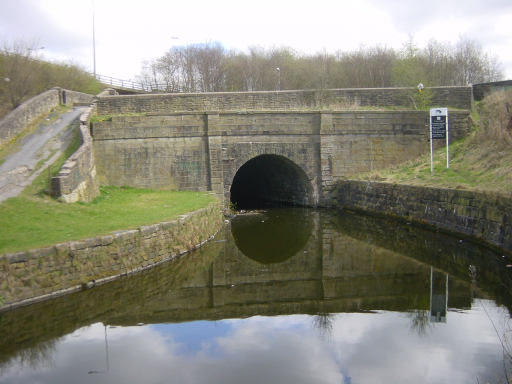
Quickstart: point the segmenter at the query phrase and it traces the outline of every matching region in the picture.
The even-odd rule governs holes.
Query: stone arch
[[[230,202],[240,209],[257,208],[268,206],[314,206],[313,187],[305,171],[297,164],[285,156],[272,154],[263,154],[252,158],[239,167],[234,176],[230,190]]]

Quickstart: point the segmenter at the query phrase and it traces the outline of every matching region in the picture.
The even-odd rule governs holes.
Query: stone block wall
[[[89,118],[95,107],[91,107],[80,116],[80,122],[79,127],[82,143],[78,150],[67,160],[57,175],[52,177],[50,186],[52,195],[59,198],[66,203],[80,201],[90,202],[100,194],[98,181],[96,173],[96,167],[92,140],[89,129]]]
[[[66,105],[70,106],[77,105],[90,105],[93,100],[94,96],[89,94],[68,90],[63,89],[59,89],[60,95],[60,103]]]
[[[120,231],[90,239],[59,244],[51,247],[4,255],[0,255],[0,294],[3,299],[3,309],[39,301],[106,282],[124,275],[140,271],[178,256],[199,246],[209,239],[221,228],[223,219],[218,202],[214,202],[206,208],[181,216],[176,220],[140,227],[136,229]]]
[[[475,100],[478,101],[482,100],[486,96],[491,93],[498,91],[505,91],[512,88],[512,80],[504,80],[506,81],[501,81],[485,83],[475,84],[473,86],[473,95]]]
[[[313,111],[198,112],[113,116],[107,121],[93,122],[92,131],[99,180],[102,184],[127,185],[136,187],[199,190],[212,190],[222,199],[229,201],[230,188],[236,173],[246,162],[260,155],[278,155],[290,160],[303,170],[311,185],[313,205],[323,204],[323,196],[327,197],[334,184],[338,181],[358,173],[388,167],[413,158],[428,151],[428,111]],[[449,120],[452,140],[462,137],[470,131],[468,111],[450,111]]]
[[[414,88],[372,88],[370,89],[345,89],[249,92],[231,92],[209,93],[177,94],[128,95],[100,97],[97,104],[99,115],[137,113],[166,113],[180,111],[236,111],[317,109],[321,108],[346,110],[356,107],[392,107],[413,108],[411,97],[418,91]],[[471,87],[431,87],[433,95],[432,104],[436,106],[443,106],[462,109],[470,109],[472,100]]]
[[[60,104],[70,105],[90,103],[94,96],[78,92],[66,90],[57,87],[40,94],[28,100],[9,113],[4,118],[0,120],[0,146],[13,138],[24,130],[28,125],[42,116],[48,113],[54,108]],[[64,104],[63,96],[64,92],[66,95]]]
[[[43,115],[48,113],[51,109],[59,105],[60,98],[58,89],[51,89],[30,99],[16,108],[0,120],[0,146],[13,138],[24,130],[30,123]]]
[[[205,114],[183,114],[179,115],[151,116],[129,116],[113,117],[110,121],[96,122],[92,123],[92,132],[99,179],[101,183],[120,186],[127,185],[138,187],[161,188],[185,190],[197,190],[204,191],[208,190],[208,180],[209,158],[205,119]]]
[[[323,195],[328,198],[329,193],[335,183],[340,180],[352,177],[357,174],[389,167],[417,157],[429,151],[428,113],[421,111],[366,111],[364,112],[335,112],[322,114],[321,141],[321,175]],[[467,111],[450,111],[449,116],[450,136],[452,142],[468,134],[470,130],[469,115]],[[444,145],[444,141],[436,140],[434,146]]]
[[[340,208],[347,208],[381,214],[391,215],[431,226],[474,238],[506,252],[512,255],[512,199],[497,195],[461,190],[391,184],[384,183],[351,180],[338,183],[333,197],[335,205]]]

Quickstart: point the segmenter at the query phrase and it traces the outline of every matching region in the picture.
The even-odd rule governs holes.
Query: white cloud
[[[500,325],[500,318],[509,321],[507,310],[497,308],[491,301],[478,301],[473,310],[462,313],[449,312],[447,324],[434,324],[424,337],[411,330],[411,318],[403,313],[379,312],[374,314],[360,313],[349,313],[331,316],[332,332],[326,339],[320,330],[314,327],[314,317],[308,315],[265,317],[222,321],[223,334],[215,335],[214,328],[221,324],[206,322],[193,323],[193,329],[201,334],[201,342],[197,350],[186,352],[176,340],[181,337],[181,343],[187,343],[178,333],[187,324],[107,328],[107,344],[105,340],[105,328],[101,323],[88,326],[58,340],[49,360],[35,369],[14,363],[0,375],[0,383],[15,382],[21,383],[44,382],[56,383],[72,381],[77,384],[94,382],[115,383],[143,382],[148,383],[260,383],[265,382],[294,383],[386,383],[439,382],[462,383],[473,382],[478,375],[480,382],[493,379],[502,368],[502,356],[495,332],[482,306],[484,306],[496,325]],[[192,333],[189,337],[196,338],[198,333]]]
[[[177,2],[158,0],[137,1],[133,0],[103,0],[95,2],[97,68],[100,73],[117,77],[132,78],[140,72],[143,61],[159,57],[174,44],[184,44],[219,40],[227,48],[245,49],[252,45],[271,46],[286,46],[308,53],[321,51],[352,50],[362,46],[380,45],[399,48],[411,34],[421,46],[432,38],[442,41],[454,42],[462,35],[479,40],[485,49],[490,49],[504,61],[508,76],[512,78],[512,57],[509,49],[512,37],[508,23],[512,16],[512,3],[508,0],[472,1],[452,0],[409,3],[397,0],[377,1],[319,0],[313,3],[302,3],[294,1],[216,1],[196,0]],[[73,59],[92,71],[92,0],[0,0],[0,38],[40,39],[48,58]]]

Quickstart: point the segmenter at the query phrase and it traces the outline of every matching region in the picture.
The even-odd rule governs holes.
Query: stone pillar
[[[224,201],[225,195],[224,187],[223,166],[222,137],[214,133],[214,136],[210,136],[210,132],[218,132],[218,128],[219,114],[207,114],[206,120],[207,128],[207,138],[209,155],[210,185],[211,189],[221,201]]]

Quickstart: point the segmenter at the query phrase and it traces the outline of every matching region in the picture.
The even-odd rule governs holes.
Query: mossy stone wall
[[[338,183],[334,195],[334,202],[337,207],[352,209],[381,214],[391,215],[426,224],[451,232],[471,237],[498,248],[507,253],[512,254],[512,199],[500,195],[463,190],[392,184],[388,183],[349,180]]]
[[[175,220],[137,228],[132,230],[125,230],[94,238],[60,244],[50,247],[15,253],[0,256],[0,294],[3,299],[3,308],[5,309],[46,299],[108,281],[124,275],[143,270],[157,264],[176,257],[201,245],[215,234],[222,226],[222,217],[219,202],[214,202],[206,208],[184,215]]]

